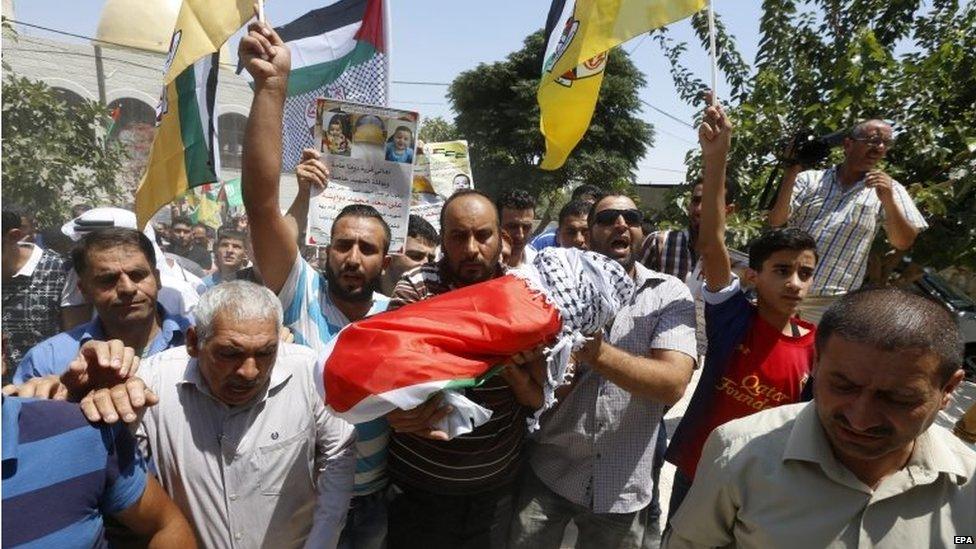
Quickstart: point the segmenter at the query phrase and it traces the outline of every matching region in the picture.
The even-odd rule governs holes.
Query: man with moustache
[[[18,366],[14,378],[14,383],[22,383],[30,378],[62,374],[85,342],[90,340],[103,341],[118,339],[142,357],[147,357],[166,349],[184,344],[185,333],[191,324],[190,319],[165,309],[157,300],[161,285],[153,244],[146,235],[136,230],[116,227],[103,229],[86,234],[72,253],[74,268],[78,275],[78,286],[86,301],[93,304],[97,315],[91,321],[42,341],[28,351]]]
[[[251,232],[255,263],[266,286],[277,293],[284,309],[284,325],[294,334],[295,342],[310,346],[321,359],[329,341],[348,323],[385,310],[390,300],[378,292],[382,272],[389,264],[390,229],[379,213],[369,205],[351,205],[344,208],[333,222],[324,275],[316,271],[299,253],[298,236],[308,205],[307,189],[312,185],[323,187],[327,184],[327,169],[314,151],[305,151],[296,171],[302,190],[286,216],[282,215],[278,202],[281,167],[281,138],[284,94],[290,68],[290,53],[273,29],[266,25],[255,23],[241,42],[239,54],[244,66],[253,77],[255,93],[245,134],[242,164],[242,192]],[[352,503],[339,546],[362,547],[381,547],[386,535],[386,442],[388,430],[384,418],[356,425],[356,475]]]
[[[861,286],[866,272],[868,258],[879,224],[883,225],[889,243],[897,250],[908,250],[913,244],[918,233],[929,227],[903,186],[877,167],[894,143],[891,125],[881,120],[872,119],[857,124],[843,142],[844,160],[841,164],[822,170],[803,171],[799,163],[787,168],[774,205],[768,216],[769,224],[774,227],[785,225],[803,230],[814,237],[821,258],[814,276],[814,285],[801,308],[801,317],[816,324],[827,308],[842,295]]]
[[[692,373],[696,355],[694,304],[687,287],[675,277],[651,271],[636,261],[642,239],[642,213],[629,197],[611,193],[594,202],[588,216],[591,249],[619,262],[635,280],[635,295],[602,332],[596,334],[576,355],[579,362],[570,391],[543,421],[529,457],[529,470],[522,485],[509,540],[509,547],[540,549],[559,548],[567,523],[573,519],[579,531],[578,546],[585,547],[641,548],[645,536],[659,536],[658,531],[646,531],[643,513],[651,503],[654,484],[651,473],[658,428],[665,409],[681,399]]]
[[[697,473],[686,500],[671,521],[672,528],[664,548],[735,547],[948,547],[958,544],[957,536],[973,536],[976,514],[976,453],[934,422],[963,378],[963,345],[956,321],[941,305],[905,291],[887,288],[855,291],[841,298],[824,314],[816,335],[817,359],[813,402],[778,407],[721,425],[708,437]]]
[[[349,504],[355,465],[352,426],[328,412],[315,386],[315,353],[307,347],[280,342],[282,307],[270,289],[237,279],[207,290],[194,312],[196,323],[187,333],[187,345],[164,351],[141,363],[120,341],[89,342],[62,377],[46,385],[35,379],[16,389],[19,394],[42,398],[81,398],[81,409],[88,421],[123,422],[136,425],[136,438],[153,463],[159,482],[191,523],[200,547],[335,548]],[[102,359],[126,372],[138,371],[138,377],[127,377],[102,365]]]
[[[389,465],[393,497],[390,503],[389,544],[391,548],[430,547],[504,547],[512,512],[513,494],[526,432],[526,418],[543,403],[541,389],[521,366],[505,367],[499,376],[489,377],[483,384],[463,391],[468,399],[492,411],[491,420],[467,434],[447,440],[446,434],[431,427],[449,411],[436,398],[413,410],[392,412],[388,416],[392,429]],[[440,218],[443,258],[407,273],[396,286],[390,308],[397,308],[503,275],[506,271],[500,263],[501,235],[497,210],[491,200],[479,191],[466,189],[455,192],[444,204]]]

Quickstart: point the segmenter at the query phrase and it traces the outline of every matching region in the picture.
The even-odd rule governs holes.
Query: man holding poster
[[[320,274],[299,255],[297,229],[281,212],[278,202],[282,152],[281,130],[283,105],[290,66],[290,54],[276,33],[268,25],[256,23],[249,26],[249,34],[242,40],[239,54],[245,68],[254,78],[254,97],[245,133],[242,172],[242,191],[251,229],[254,259],[267,287],[279,295],[284,311],[284,323],[294,334],[296,343],[308,345],[321,357],[327,343],[348,323],[387,309],[390,300],[378,293],[380,275],[389,263],[390,229],[377,209],[369,203],[342,204],[328,219],[328,226],[315,226],[331,242],[328,248],[324,275]],[[355,547],[381,547],[386,534],[386,505],[383,496],[386,485],[386,422],[382,419],[356,425],[356,469],[352,501],[340,545],[350,540]],[[365,137],[377,131],[377,119],[374,115],[353,116],[349,123],[354,128],[351,142],[345,144],[351,156],[335,156],[352,167],[354,159],[370,150]],[[332,166],[332,176],[326,188],[327,167],[309,154],[299,171],[299,178],[312,180],[321,189],[320,198],[334,187],[336,167]],[[360,171],[354,178],[367,178],[365,171]],[[342,147],[341,139],[331,136],[337,146]],[[381,163],[383,147],[376,143]],[[293,214],[303,208],[292,207]],[[303,216],[296,213],[299,224]]]

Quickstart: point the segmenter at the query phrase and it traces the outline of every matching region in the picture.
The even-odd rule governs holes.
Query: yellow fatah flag
[[[156,131],[145,173],[136,194],[136,211],[138,224],[141,228],[158,209],[192,188],[219,180],[219,158],[214,114],[220,47],[253,16],[253,0],[184,0],[177,18],[164,68],[163,91],[157,110]]]
[[[559,169],[583,136],[590,123],[602,82],[607,57],[610,49],[638,35],[687,17],[704,7],[707,0],[553,0],[546,26],[547,47],[537,96],[541,111],[540,128],[546,141],[546,153],[540,167],[549,170]]]
[[[202,57],[217,52],[224,43],[254,15],[253,8],[255,0],[184,0],[177,18],[164,71],[164,84],[168,84]]]
[[[218,53],[205,56],[188,68],[164,88],[163,96],[157,109],[156,130],[145,173],[136,194],[136,211],[138,227],[143,227],[159,208],[193,188],[219,180],[219,153],[216,140],[214,112],[218,66]]]

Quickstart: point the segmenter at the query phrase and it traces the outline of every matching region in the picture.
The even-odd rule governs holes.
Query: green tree
[[[2,121],[3,130],[2,161],[3,199],[30,211],[41,226],[60,225],[70,214],[70,206],[76,202],[101,203],[120,203],[125,193],[118,180],[126,155],[117,143],[106,143],[102,124],[109,118],[107,109],[92,101],[69,102],[46,84],[6,73],[3,86]]]
[[[638,161],[653,142],[653,127],[638,117],[640,106],[638,91],[646,81],[622,49],[616,48],[610,53],[600,94],[589,130],[561,169],[553,171],[540,170],[537,166],[545,151],[544,139],[539,130],[539,109],[536,98],[545,44],[541,30],[527,37],[522,49],[512,53],[503,61],[478,65],[475,69],[461,73],[450,86],[448,95],[456,115],[455,123],[458,135],[470,142],[472,165],[477,186],[491,195],[515,187],[524,189],[554,205],[561,189],[570,184],[590,183],[603,187],[630,185],[634,180]]]
[[[804,127],[822,134],[853,126],[858,120],[877,117],[893,121],[898,141],[881,168],[906,185],[932,227],[920,235],[911,253],[916,261],[935,267],[960,266],[976,269],[976,127],[969,123],[976,100],[976,4],[947,0],[764,0],[759,46],[754,64],[746,64],[718,19],[719,67],[732,87],[726,98],[737,126],[729,172],[742,186],[737,238],[739,245],[758,228],[762,213],[758,198],[770,172],[777,169],[774,153],[782,147],[782,138]],[[672,76],[683,100],[700,107],[705,84],[681,63],[687,44],[674,41],[664,30],[654,35],[671,62]],[[691,20],[703,48],[707,46],[707,22],[700,14]],[[698,171],[698,156],[692,152],[687,160],[691,175]],[[881,253],[889,249],[881,231],[875,252]],[[834,151],[833,162],[841,158],[839,151]]]
[[[419,132],[419,140],[429,143],[456,140],[461,138],[455,125],[441,117],[437,116],[426,119],[423,124]]]

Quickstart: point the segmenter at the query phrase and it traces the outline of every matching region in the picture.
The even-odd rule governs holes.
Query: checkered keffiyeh
[[[534,260],[535,272],[527,275],[530,284],[535,285],[559,311],[562,326],[556,342],[545,350],[547,365],[547,382],[544,388],[544,404],[529,421],[529,430],[535,430],[542,413],[556,403],[555,388],[568,381],[568,369],[571,353],[585,345],[588,335],[595,333],[609,323],[618,310],[631,300],[634,289],[633,281],[623,268],[615,261],[600,254],[569,248],[549,247],[540,252]]]

